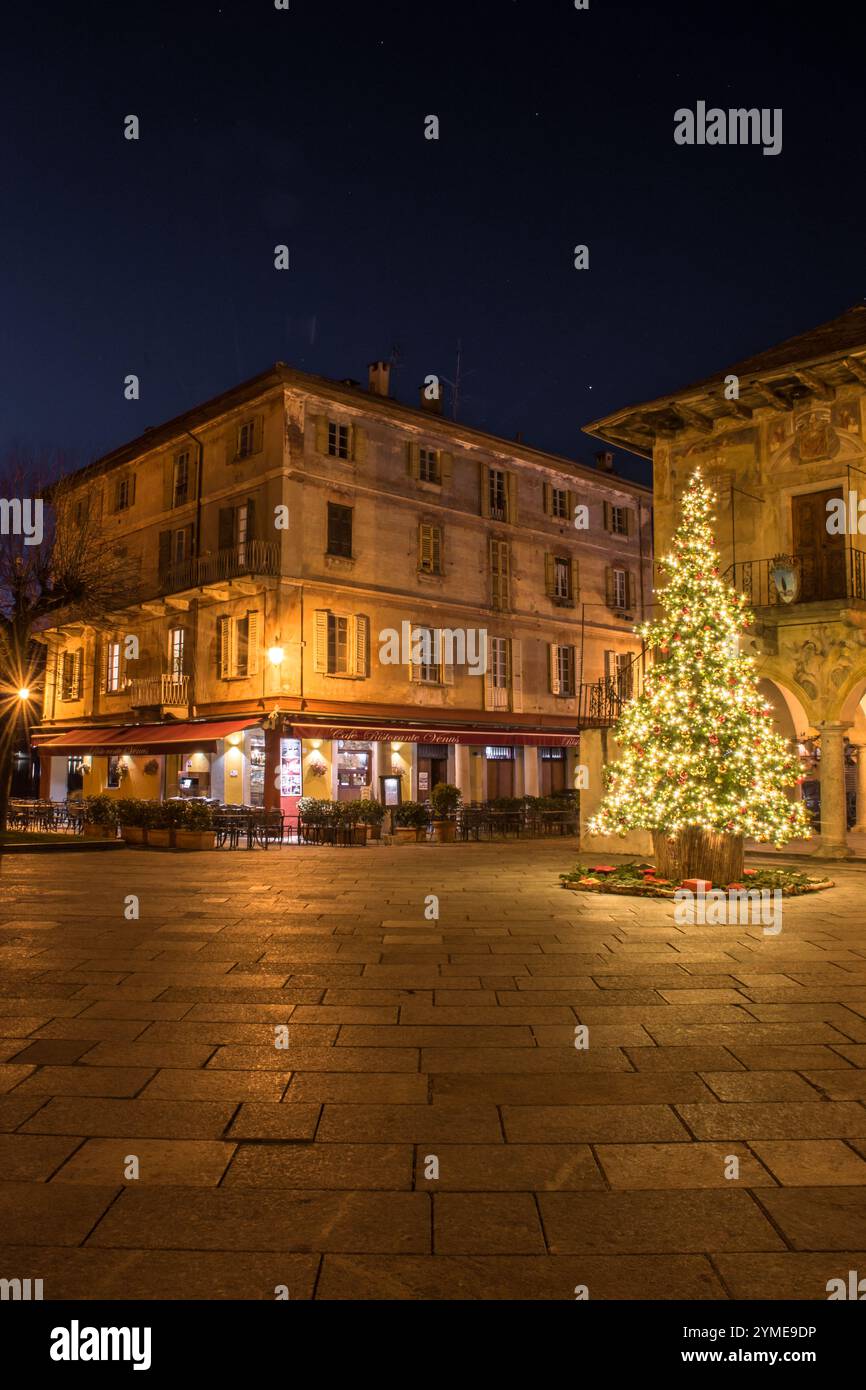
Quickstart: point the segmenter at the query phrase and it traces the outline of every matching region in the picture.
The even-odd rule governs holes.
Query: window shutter
[[[73,655],[72,672],[72,698],[81,700],[82,694],[83,660],[83,649],[79,648]]]
[[[550,597],[554,596],[555,588],[555,557],[547,552],[544,556],[545,574],[545,592]]]
[[[107,690],[108,648],[108,636],[103,636],[99,641],[99,688],[100,694],[105,694]]]
[[[314,427],[314,443],[316,452],[326,454],[328,450],[328,421],[326,416],[320,415],[314,415],[312,419]]]
[[[256,507],[254,498],[248,498],[246,505],[247,519],[246,540],[249,542],[256,538]]]
[[[169,510],[173,507],[174,501],[174,459],[170,457],[164,461],[164,497],[163,502],[164,510]]]
[[[518,515],[518,478],[516,474],[509,472],[506,476],[506,492],[507,500],[508,522],[513,525],[517,523]]]
[[[549,643],[549,663],[550,685],[551,693],[558,696],[561,692],[558,664],[558,646],[554,643]]]
[[[576,605],[578,601],[579,593],[579,561],[577,557],[570,557],[571,593],[570,595],[572,602]]]
[[[129,508],[135,503],[136,484],[136,473],[129,474],[128,501]]]
[[[238,428],[236,424],[232,424],[228,428],[226,439],[226,463],[231,465],[235,461],[238,451]]]
[[[603,505],[604,515],[604,528],[607,532],[611,530],[611,510],[609,502],[604,501]]]
[[[158,569],[160,569],[160,579],[164,575],[171,563],[171,531],[160,531],[160,557],[158,557]]]
[[[606,567],[605,572],[605,586],[606,602],[607,606],[613,608],[615,603],[614,572],[612,567]]]
[[[233,549],[235,537],[235,516],[233,507],[221,507],[219,511],[218,524],[218,551],[227,551]]]
[[[510,549],[507,543],[503,542],[500,545],[500,555],[501,577],[500,582],[503,608],[510,607],[511,599]]]
[[[635,591],[634,577],[631,571],[626,571],[626,606],[631,610],[635,604]]]
[[[489,467],[485,464],[481,462],[480,467],[481,507],[481,515],[485,517],[490,517],[489,471]]]
[[[362,464],[366,461],[367,443],[366,432],[364,428],[358,425],[352,426],[352,457],[354,462]]]
[[[444,630],[440,629],[437,634],[438,638],[440,655],[440,678],[443,684],[453,685],[455,679],[453,663],[447,663],[446,658],[446,648],[444,638]]]
[[[453,475],[453,456],[450,452],[440,451],[439,457],[439,461],[441,485],[443,488],[450,487]]]
[[[358,677],[368,677],[368,657],[367,653],[369,624],[368,618],[364,615],[356,615],[353,619],[351,625],[351,646],[352,674]]]
[[[71,699],[71,653],[63,652],[61,660],[61,677],[60,681],[61,693],[61,700]]]
[[[409,475],[415,479],[419,479],[419,460],[420,446],[415,442],[411,440],[407,442],[407,465]]]
[[[617,654],[615,649],[605,650],[604,656],[605,662],[605,677],[608,679],[614,679],[617,673],[616,658]]]
[[[622,508],[625,527],[625,535],[629,538],[632,534],[633,526],[632,513],[632,509],[627,507]]]
[[[254,675],[258,673],[259,667],[259,611],[248,611],[247,616],[248,625],[247,638],[247,675]]]
[[[217,621],[217,674],[220,679],[226,679],[230,674],[230,618],[222,615]]]
[[[573,527],[575,522],[576,510],[578,503],[578,495],[570,490],[567,494],[568,504],[568,524]]]
[[[552,495],[553,489],[551,483],[543,482],[543,509],[546,515],[552,515],[553,508],[552,503]]]
[[[492,710],[495,706],[495,693],[493,683],[493,669],[492,654],[490,650],[492,643],[492,639],[488,636],[487,642],[488,648],[487,658],[485,670],[483,678],[483,706],[485,710]]]
[[[260,414],[254,418],[253,443],[253,451],[256,453],[261,452],[263,448],[263,421],[264,417]]]
[[[413,660],[413,652],[415,649],[415,626],[410,623],[409,630],[408,656],[409,674],[410,681],[416,682],[420,681],[421,673],[420,663]],[[423,644],[419,638],[418,645],[419,652],[423,655]]]
[[[315,673],[328,673],[328,628],[329,610],[315,610],[314,619],[314,659],[313,668]]]
[[[511,712],[523,712],[523,678],[522,643],[520,639],[512,638],[510,642],[510,674],[511,696]]]

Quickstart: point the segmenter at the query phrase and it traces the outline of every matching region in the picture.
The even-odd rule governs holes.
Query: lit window
[[[554,558],[554,597],[558,599],[569,599],[571,595],[571,567],[568,560],[560,558]]]
[[[169,634],[169,673],[172,679],[179,679],[184,673],[184,660],[185,630],[181,628],[173,628]]]
[[[628,591],[627,574],[625,570],[621,569],[613,569],[613,593],[614,607],[620,609],[625,609],[627,606],[627,595]]]
[[[117,692],[120,688],[121,654],[121,642],[114,641],[107,644],[106,651],[106,691],[111,692]]]
[[[349,670],[349,618],[328,614],[328,674],[347,674]]]
[[[507,520],[507,498],[506,475],[501,469],[489,468],[488,473],[488,484],[489,514],[492,519],[503,521]]]
[[[557,669],[560,693],[569,696],[574,695],[575,666],[573,646],[558,646],[557,651]]]

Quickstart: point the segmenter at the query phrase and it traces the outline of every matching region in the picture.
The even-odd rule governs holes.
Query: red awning
[[[50,737],[47,731],[36,731],[32,739],[39,749],[49,754],[77,753],[84,754],[142,754],[186,750],[217,751],[217,742],[228,736],[259,725],[260,719],[248,717],[240,719],[219,721],[197,721],[125,726],[108,729],[103,726],[83,727]]]
[[[302,738],[338,739],[356,741],[386,741],[451,745],[518,746],[545,747],[578,747],[580,743],[579,732],[574,734],[526,732],[500,729],[480,730],[442,729],[407,729],[396,727],[368,727],[336,726],[292,723],[291,736]]]

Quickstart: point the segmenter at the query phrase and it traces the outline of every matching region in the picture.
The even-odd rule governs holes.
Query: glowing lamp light
[[[242,735],[239,733],[235,733],[228,736],[228,742],[233,746],[238,746],[242,740]]]
[[[402,745],[398,742],[392,741],[391,745],[392,751],[399,751]]]
[[[17,691],[17,697],[24,702],[30,698],[30,691],[28,687],[22,687]]]
[[[278,666],[284,661],[284,649],[278,645],[273,645],[268,650],[268,659],[273,666]]]

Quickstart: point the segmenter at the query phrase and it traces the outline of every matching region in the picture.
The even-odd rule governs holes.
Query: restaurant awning
[[[161,724],[136,725],[107,728],[103,726],[82,727],[52,736],[48,730],[34,732],[33,741],[39,750],[49,754],[126,754],[130,755],[188,750],[216,752],[218,742],[228,736],[260,725],[260,719],[248,717],[233,720],[173,722]]]
[[[458,745],[556,747],[579,747],[580,734],[526,732],[506,729],[472,730],[433,728],[367,727],[291,723],[291,735],[297,738],[312,739],[359,741],[387,741],[411,743]]]

